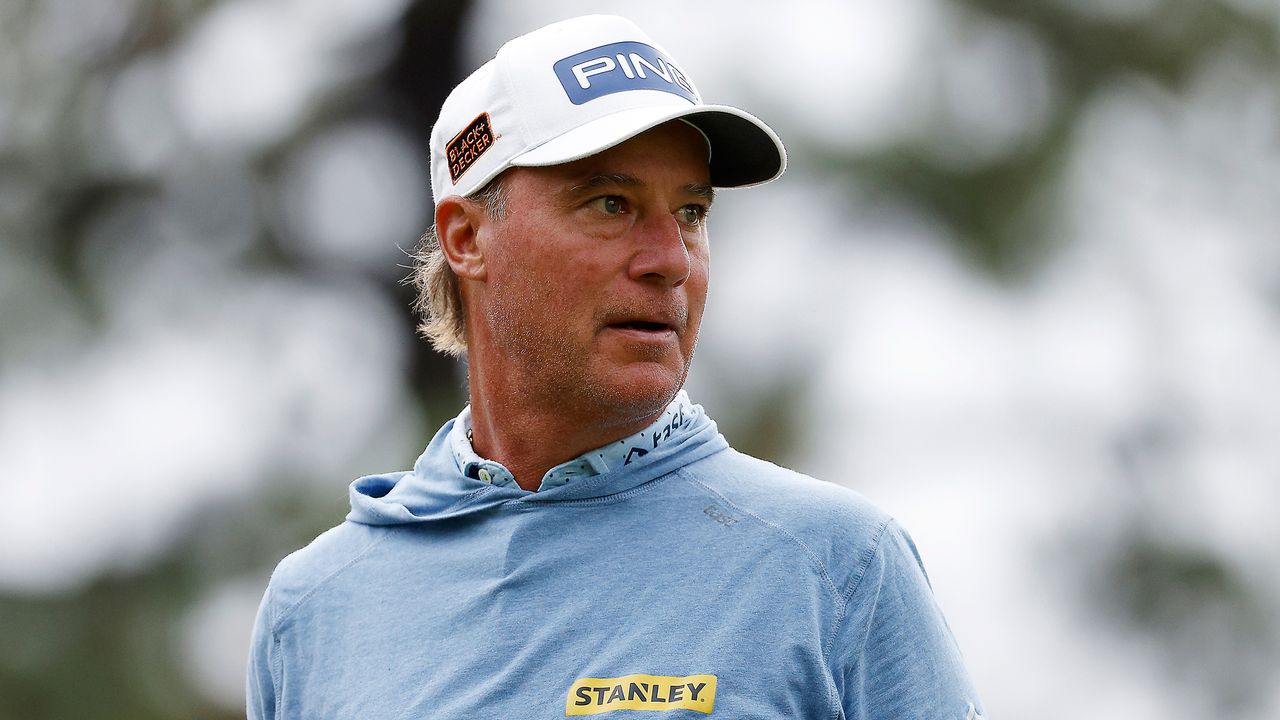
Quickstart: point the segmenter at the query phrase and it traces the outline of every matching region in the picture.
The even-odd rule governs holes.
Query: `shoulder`
[[[323,533],[306,546],[290,554],[280,561],[272,574],[267,593],[273,630],[284,623],[298,606],[329,581],[357,562],[379,543],[387,535],[378,528],[347,521]]]
[[[818,479],[730,449],[687,466],[682,472],[686,479],[703,486],[707,492],[719,497],[733,509],[790,537],[805,547],[830,574],[831,581],[838,586],[846,585],[872,561],[886,532],[893,524],[892,518],[860,493],[836,483]]]
[[[862,494],[840,484],[815,478],[730,449],[688,466],[685,471],[687,477],[764,520],[778,522],[797,532],[806,533],[868,535],[876,534],[891,518]]]

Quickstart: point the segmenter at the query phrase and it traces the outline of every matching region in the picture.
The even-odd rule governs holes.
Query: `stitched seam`
[[[788,530],[765,520],[749,510],[740,506],[726,498],[721,494],[687,473],[681,468],[676,471],[683,479],[702,488],[706,492],[741,513],[752,518],[759,523],[785,536],[801,549],[835,597],[839,599],[839,592],[826,569],[807,545]]]
[[[842,597],[842,601],[828,639],[824,644],[823,655],[824,664],[830,669],[831,665],[830,654],[834,647],[834,642],[848,615],[848,605],[854,595],[864,579],[868,568],[871,562],[879,553],[884,534],[892,520],[888,518],[880,524],[875,534],[871,549],[866,558],[858,569],[848,588]],[[842,709],[834,694],[834,686],[832,692],[832,702],[833,706],[832,715],[833,720],[839,716]]]
[[[445,509],[442,513],[447,513],[463,505],[468,503],[477,496],[496,490],[493,486],[486,485],[470,492],[460,498]]]
[[[831,716],[832,720],[839,720],[842,713],[842,707],[837,696],[835,685],[830,672],[823,673],[827,688],[828,700],[831,707]]]
[[[272,666],[274,705],[274,717],[282,717],[283,692],[283,654],[280,637],[273,629],[272,633],[273,649]]]
[[[348,561],[321,579],[295,602],[283,610],[275,622],[273,629],[273,634],[278,631],[291,614],[317,592],[323,586],[359,561],[386,538],[389,533],[381,533],[363,549]]]
[[[753,519],[764,526],[782,534],[801,549],[831,591],[833,597],[839,601],[841,596],[825,567],[807,545],[787,529],[767,521],[750,511],[727,499],[721,494],[688,474],[682,468],[676,472],[686,480],[701,487],[703,490],[735,510]],[[838,718],[840,709],[833,680],[829,671],[822,674],[829,704],[832,708],[832,718]],[[839,626],[847,600],[846,596],[837,617],[836,627]],[[825,647],[822,659],[829,669]]]
[[[824,661],[829,661],[829,654],[834,644],[835,639],[842,624],[847,616],[847,607],[852,597],[860,586],[865,577],[866,571],[872,561],[879,553],[884,534],[893,519],[886,519],[877,530],[869,553],[851,582],[848,589],[842,596],[842,600],[836,623],[833,628],[824,648]]]

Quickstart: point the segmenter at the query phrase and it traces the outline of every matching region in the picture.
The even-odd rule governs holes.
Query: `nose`
[[[674,216],[666,213],[656,213],[641,220],[637,226],[636,240],[637,246],[630,265],[630,273],[633,279],[655,282],[676,287],[682,285],[689,277],[691,270],[690,254],[680,225]]]

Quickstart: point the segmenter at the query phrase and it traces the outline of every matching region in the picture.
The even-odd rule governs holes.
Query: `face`
[[[472,364],[484,363],[518,391],[570,412],[581,412],[600,421],[626,422],[647,418],[661,411],[683,385],[694,351],[707,293],[709,253],[706,219],[712,200],[705,139],[684,122],[672,121],[589,158],[546,168],[513,168],[503,177],[507,195],[506,214],[483,227],[476,236],[486,267],[484,285],[468,303],[479,301],[471,318],[487,323],[482,345],[468,350]]]

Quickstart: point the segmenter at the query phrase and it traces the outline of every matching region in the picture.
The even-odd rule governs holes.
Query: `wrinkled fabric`
[[[597,714],[619,718],[820,718],[970,720],[983,712],[954,639],[935,601],[915,545],[899,525],[857,493],[733,451],[699,406],[688,427],[635,462],[533,493],[466,476],[448,447],[455,420],[442,427],[411,471],[364,477],[351,484],[351,510],[346,521],[282,561],[272,576],[255,625],[248,674],[248,718],[547,718]]]

